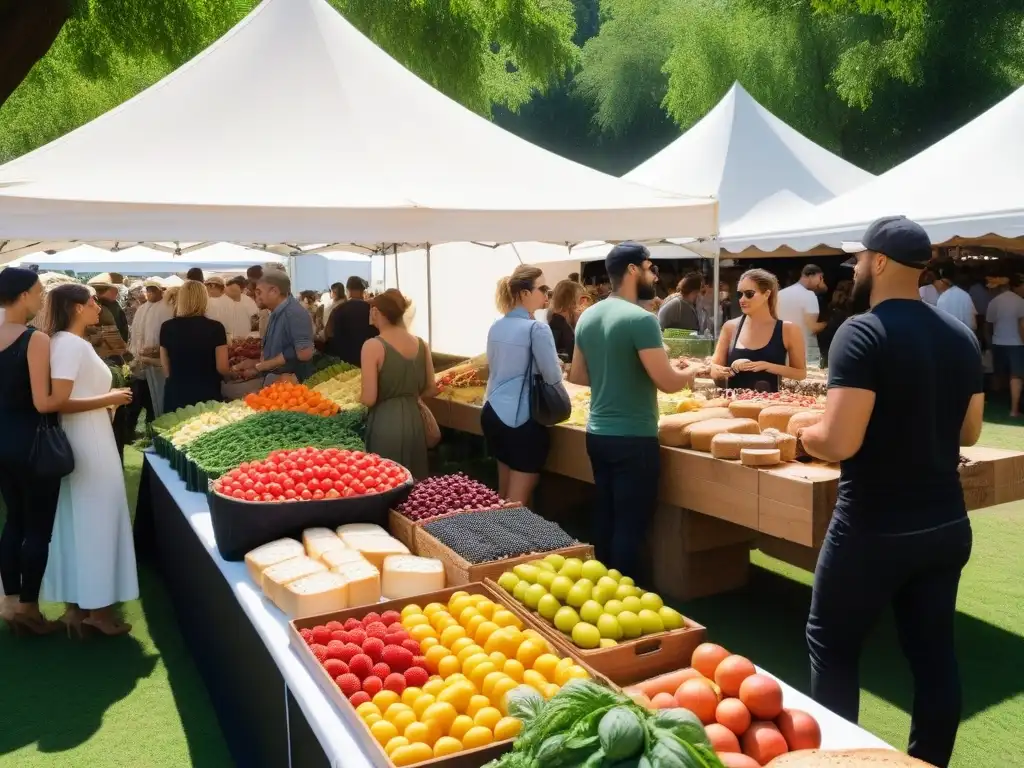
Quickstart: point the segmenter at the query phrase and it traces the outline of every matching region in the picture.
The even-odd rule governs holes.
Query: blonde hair
[[[759,292],[763,293],[770,292],[768,299],[768,306],[770,314],[773,318],[778,319],[777,310],[777,302],[779,290],[779,282],[777,277],[772,273],[763,269],[751,269],[742,274],[739,281],[749,280],[755,283]]]
[[[554,288],[550,308],[551,313],[559,313],[574,318],[580,313],[579,304],[585,288],[578,282],[567,279],[558,282]]]
[[[542,269],[529,265],[519,265],[510,276],[501,278],[498,282],[495,297],[496,306],[499,312],[504,315],[512,311],[519,303],[521,292],[534,290],[536,282],[543,274]]]
[[[201,316],[205,314],[208,303],[208,294],[204,283],[187,279],[178,291],[175,308],[175,317],[184,317]]]

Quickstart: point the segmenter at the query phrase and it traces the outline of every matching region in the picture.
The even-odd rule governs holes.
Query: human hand
[[[132,393],[130,388],[120,388],[112,390],[109,394],[107,399],[109,407],[115,408],[128,405],[132,402]]]
[[[250,358],[246,358],[232,366],[232,370],[237,371],[244,371],[252,369],[255,369],[259,361]]]
[[[735,371],[729,367],[713,364],[709,365],[709,377],[713,379],[727,379],[735,375]]]
[[[760,372],[769,371],[771,363],[763,361],[747,361],[746,367],[743,369],[749,372]]]

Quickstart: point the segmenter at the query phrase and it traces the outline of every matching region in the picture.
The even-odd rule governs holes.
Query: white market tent
[[[47,270],[73,271],[80,273],[114,271],[127,275],[152,275],[166,273],[184,272],[193,266],[213,271],[242,271],[255,264],[274,263],[285,264],[286,258],[228,243],[219,243],[181,255],[158,250],[144,246],[132,246],[123,250],[111,251],[84,244],[53,254],[42,252],[27,255],[9,263],[13,266],[23,266],[34,265]]]
[[[60,139],[0,167],[0,246],[109,240],[145,242],[184,240],[280,244],[339,244],[372,252],[385,244],[432,244],[456,241],[517,241],[578,242],[583,240],[707,236],[717,233],[717,204],[713,200],[651,190],[574,163],[516,137],[436,91],[385,54],[323,0],[267,0],[201,55],[128,102]]]
[[[903,214],[922,224],[935,244],[970,241],[1011,246],[1015,251],[1024,249],[1021,241],[1006,243],[1024,235],[1024,87],[975,119],[922,152],[874,179],[809,213],[788,216],[745,234],[749,243],[766,252],[783,247],[804,251],[820,246],[839,247],[844,240],[858,241],[870,221],[885,215]]]

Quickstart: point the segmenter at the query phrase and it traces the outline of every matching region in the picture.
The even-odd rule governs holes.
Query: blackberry
[[[474,564],[530,554],[550,551],[574,545],[576,541],[558,526],[523,507],[476,512],[470,515],[458,515],[425,524],[423,529],[457,553],[468,562]]]

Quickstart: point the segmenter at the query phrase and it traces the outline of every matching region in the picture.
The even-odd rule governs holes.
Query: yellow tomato
[[[379,711],[383,712],[387,711],[390,706],[400,701],[400,695],[390,690],[382,690],[373,697],[371,703],[376,705]]]
[[[497,682],[492,690],[490,697],[492,704],[504,713],[507,713],[507,706],[506,697],[508,692],[519,686],[518,682],[509,677],[505,677],[504,679]]]
[[[403,620],[409,616],[417,614],[422,614],[422,609],[418,605],[414,604],[409,604],[402,609],[401,616]]]
[[[431,705],[422,713],[421,720],[424,722],[435,722],[442,733],[448,733],[458,713],[453,705],[447,702],[438,701]]]
[[[424,743],[410,743],[409,745],[396,748],[389,756],[393,764],[399,767],[411,765],[431,759],[433,756],[433,752],[432,748]]]
[[[532,665],[533,669],[539,672],[550,682],[554,682],[555,678],[555,671],[560,660],[559,657],[549,653],[545,653],[538,657]]]
[[[441,734],[436,723],[415,722],[409,725],[406,729],[403,735],[409,740],[411,744],[418,743],[426,744],[432,747]]]
[[[440,644],[438,637],[428,637],[420,641],[421,653],[424,653],[431,648]]]
[[[445,682],[440,676],[429,680],[423,687],[423,693],[434,696],[438,695],[445,687]]]
[[[463,651],[467,647],[476,645],[470,637],[460,637],[453,642],[449,647],[452,653],[457,655]],[[460,628],[465,632],[464,628]]]
[[[435,674],[439,672],[438,666],[440,661],[446,657],[452,655],[450,651],[443,645],[436,645],[427,649],[424,654],[428,671]]]
[[[475,693],[473,686],[467,681],[459,681],[456,683],[448,686],[438,695],[438,701],[450,704],[460,713],[465,713],[468,706]]]
[[[434,758],[449,756],[461,752],[463,748],[462,742],[450,736],[446,736],[441,738],[435,743],[433,753]]]
[[[494,739],[500,741],[515,738],[520,732],[522,725],[521,721],[512,717],[504,717],[493,727]]]
[[[528,669],[524,672],[523,679],[523,683],[532,687],[539,692],[541,691],[541,687],[548,683],[547,679],[538,671],[532,669]]]
[[[468,605],[458,614],[457,619],[462,626],[466,627],[471,619],[482,614],[472,605]]]
[[[489,661],[489,657],[485,653],[481,652],[468,657],[462,664],[462,673],[471,679],[473,671],[478,664]]]
[[[437,632],[428,624],[419,624],[409,628],[409,634],[412,639],[419,642],[429,638],[437,638],[438,636]]]
[[[376,704],[372,702],[365,702],[359,705],[356,709],[357,712],[362,718],[370,714],[382,715],[380,708]]]
[[[479,726],[473,726],[464,736],[462,743],[466,749],[472,749],[489,745],[493,742],[493,734],[489,729]]]
[[[422,689],[412,686],[405,689],[401,695],[401,702],[411,707],[417,698],[423,693]]]
[[[406,728],[412,723],[417,721],[417,717],[415,712],[410,710],[411,711],[402,711],[395,715],[392,721],[399,733],[404,733]]]
[[[516,615],[507,609],[501,608],[497,608],[492,615],[491,620],[500,627],[507,627],[511,626],[521,630],[523,624]]]
[[[420,613],[418,614],[410,614],[409,616],[402,619],[402,626],[408,631],[417,626],[425,625],[429,627],[429,621],[427,617]]]
[[[477,613],[470,617],[468,621],[462,623],[465,628],[468,636],[473,637],[475,642],[477,642],[477,631],[479,627],[488,622],[481,614]],[[476,609],[467,609],[471,611]]]
[[[548,683],[541,687],[540,692],[545,699],[549,699],[559,692],[560,689],[559,686],[553,683]]]
[[[385,752],[390,756],[397,748],[407,746],[409,745],[409,741],[403,736],[397,736],[390,740],[385,747]]]
[[[525,669],[523,664],[516,659],[508,659],[503,666],[503,672],[517,682],[522,682]]]
[[[441,644],[451,649],[455,641],[466,637],[466,630],[462,627],[456,624],[441,631],[440,640]]]
[[[399,732],[395,725],[385,720],[381,720],[370,726],[370,732],[381,746],[385,746],[393,738],[399,735]]]
[[[367,727],[371,727],[374,723],[383,719],[381,715],[371,713],[362,718]]]
[[[474,637],[477,643],[481,645],[485,645],[490,636],[495,632],[501,628],[498,625],[491,621],[484,620],[478,625],[474,634]]]
[[[434,602],[426,605],[421,612],[429,618],[439,611],[445,611],[446,606],[438,602]]]
[[[508,660],[505,654],[499,651],[494,651],[492,652],[488,652],[488,656],[498,669],[502,669],[507,661]]]
[[[489,730],[493,731],[498,722],[502,719],[502,715],[500,711],[493,707],[489,706],[480,709],[473,718],[475,725],[484,727]]]
[[[465,663],[466,659],[478,653],[484,653],[482,648],[474,643],[466,646],[456,654],[460,662],[461,663]]]
[[[487,619],[491,619],[492,616],[497,606],[490,600],[485,598],[477,602],[475,606],[480,613]]]
[[[458,672],[462,667],[457,656],[449,655],[442,657],[440,661],[437,665],[437,672],[442,678],[447,679],[452,675]]]
[[[490,698],[498,682],[504,679],[509,679],[503,671],[494,671],[487,675],[484,679],[480,688],[481,694]]]
[[[391,704],[384,713],[384,718],[389,721],[393,721],[394,717],[401,711],[408,711],[412,709],[410,706],[400,702],[396,702]]]
[[[482,695],[475,695],[471,697],[465,710],[465,714],[466,714],[473,718],[478,711],[491,705],[490,699]]]
[[[520,644],[516,653],[515,657],[525,668],[529,669],[534,668],[535,661],[545,653],[545,648],[538,642],[531,639],[527,639]]]
[[[469,678],[478,691],[482,692],[483,683],[486,677],[493,672],[497,671],[496,666],[488,659],[477,664]]]
[[[471,602],[467,599],[468,595],[457,597],[453,596],[450,600],[448,606],[448,610],[451,615],[457,619],[461,614],[462,611],[471,606]]]
[[[435,696],[429,693],[423,693],[420,697],[419,696],[411,707],[417,718],[420,718],[425,710],[437,700]]]
[[[449,731],[449,735],[461,741],[466,732],[475,725],[473,718],[465,714],[461,714],[456,717],[451,726]]]

